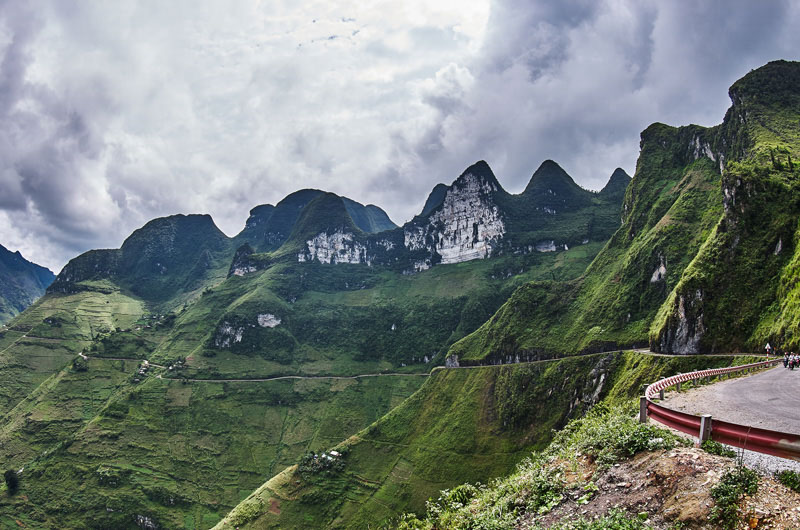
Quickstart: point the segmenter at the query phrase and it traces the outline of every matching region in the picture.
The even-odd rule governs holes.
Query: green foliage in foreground
[[[777,474],[777,479],[785,486],[799,493],[800,493],[800,473],[794,471],[788,470],[783,470]]]
[[[512,475],[494,482],[488,486],[480,485],[475,486],[465,485],[444,492],[437,500],[428,502],[426,517],[422,519],[407,513],[401,518],[399,527],[406,529],[513,529],[523,520],[534,519],[536,515],[546,513],[561,502],[564,492],[568,487],[564,479],[564,472],[582,456],[587,456],[604,467],[642,451],[672,448],[687,441],[666,430],[650,424],[640,424],[629,408],[598,405],[582,418],[574,420],[557,434],[548,448],[523,461]],[[615,513],[606,517],[608,526],[596,526],[599,521],[570,523],[564,529],[583,529],[606,528],[632,529],[647,528],[640,520],[625,520],[623,514]],[[570,487],[583,488],[585,484],[580,483]]]
[[[621,510],[611,510],[608,515],[600,518],[591,520],[580,518],[578,520],[557,524],[550,527],[550,530],[645,530],[653,528],[645,522],[647,520],[640,517],[633,517]]]
[[[744,495],[754,495],[758,489],[758,475],[753,471],[740,465],[722,475],[719,483],[711,489],[711,495],[716,505],[712,508],[710,520],[729,530],[736,527],[739,521],[738,508],[738,503]]]
[[[702,443],[701,448],[705,451],[711,454],[732,458],[736,456],[736,453],[722,444],[713,440],[708,439]]]

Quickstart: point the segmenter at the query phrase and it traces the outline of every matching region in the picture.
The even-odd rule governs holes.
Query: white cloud
[[[718,123],[727,105],[725,90],[732,81],[768,60],[796,55],[798,11],[791,3],[706,2],[701,5],[616,0],[557,2],[502,1],[440,2],[198,2],[194,1],[69,3],[56,0],[31,5],[0,1],[0,243],[55,269],[87,248],[119,245],[124,237],[153,217],[177,213],[208,212],[227,234],[239,231],[251,206],[276,201],[300,187],[321,188],[384,207],[397,223],[416,214],[434,183],[450,181],[474,160],[487,159],[506,188],[519,192],[542,159],[554,158],[585,187],[600,188],[617,165],[632,172],[638,148],[638,133],[652,121]]]

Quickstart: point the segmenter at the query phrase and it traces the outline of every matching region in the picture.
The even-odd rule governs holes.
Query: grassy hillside
[[[398,407],[360,433],[330,448],[343,454],[340,468],[315,471],[302,463],[278,473],[244,501],[214,528],[368,528],[391,523],[402,511],[424,512],[426,501],[443,489],[465,482],[484,482],[508,472],[533,449],[543,448],[553,436],[553,429],[559,429],[571,418],[580,417],[591,404],[601,401],[612,404],[623,402],[639,394],[641,385],[675,373],[752,361],[743,357],[659,357],[627,352],[504,366],[434,370],[421,389]]]
[[[233,276],[181,312],[175,320],[173,330],[152,355],[152,360],[165,361],[186,356],[186,374],[202,377],[234,376],[247,377],[290,374],[352,374],[394,369],[428,370],[431,362],[441,361],[448,346],[476,328],[496,310],[516,287],[530,280],[549,278],[573,278],[581,273],[600,248],[601,244],[586,244],[565,252],[499,258],[436,267],[415,275],[403,275],[359,265],[339,265],[276,263],[264,270],[243,277]],[[257,325],[259,316],[268,314],[280,319],[280,324],[270,328]],[[237,342],[234,337],[237,331],[242,331]]]
[[[592,243],[564,252],[498,258],[438,267],[410,276],[360,265],[299,264],[279,260],[258,273],[228,277],[173,314],[151,311],[151,304],[107,280],[76,281],[74,292],[48,294],[20,317],[1,340],[3,415],[0,425],[0,465],[24,469],[19,495],[0,507],[0,527],[12,525],[80,527],[89,515],[98,527],[133,527],[137,515],[148,517],[166,527],[208,528],[271,475],[296,462],[303,452],[326,448],[370,425],[418,388],[426,378],[411,373],[427,372],[436,354],[446,351],[448,344],[479,326],[515,287],[535,277],[571,278],[581,273],[602,245]],[[356,379],[275,380],[217,383],[202,379],[247,379],[286,375],[341,375],[374,374],[387,371],[409,372],[408,376],[384,376]],[[137,375],[138,358],[157,364],[146,377]],[[87,362],[76,357],[82,350],[91,357]],[[240,341],[233,340],[241,327]]]
[[[0,333],[0,407],[0,415],[4,415],[20,401],[51,376],[57,374],[99,335],[109,333],[119,327],[128,328],[143,316],[145,310],[141,301],[121,293],[118,288],[107,282],[87,282],[83,291],[72,294],[55,293],[43,297],[13,321],[7,331]]]
[[[733,102],[719,135],[741,152],[741,157],[727,162],[721,184],[724,212],[719,223],[685,273],[652,325],[651,340],[653,347],[666,351],[751,351],[759,349],[768,341],[789,349],[800,347],[800,329],[797,325],[797,271],[795,265],[799,233],[797,220],[800,213],[800,169],[792,161],[800,159],[800,63],[777,61],[754,71],[731,86],[730,93]]]
[[[141,515],[166,528],[208,528],[239,501],[272,474],[297,460],[302,453],[327,447],[381,416],[399,403],[420,385],[421,376],[382,377],[342,380],[300,380],[230,383],[183,383],[151,376],[138,385],[130,384],[137,362],[90,359],[84,371],[66,368],[51,378],[12,411],[12,418],[0,431],[1,459],[6,467],[23,468],[19,495],[4,501],[0,510],[0,527],[16,527],[16,519],[29,527],[57,527],[136,528],[136,517]]]
[[[455,344],[448,353],[463,363],[491,362],[518,356],[529,359],[578,351],[597,351],[623,345],[648,345],[657,351],[687,353],[722,351],[758,351],[768,339],[796,349],[798,343],[794,260],[798,207],[795,160],[800,154],[799,84],[800,63],[777,61],[750,73],[731,87],[732,106],[718,127],[650,125],[643,133],[636,173],[626,191],[622,219],[623,223],[583,276],[572,282],[539,282],[525,285],[479,330]]]

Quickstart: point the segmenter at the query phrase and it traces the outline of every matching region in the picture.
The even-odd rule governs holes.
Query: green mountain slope
[[[110,281],[132,295],[149,303],[155,308],[171,309],[195,296],[203,289],[225,278],[233,251],[233,245],[230,239],[217,228],[209,215],[175,215],[153,220],[131,234],[123,243],[120,249],[96,250],[85,253],[70,261],[63,269],[49,289],[50,292],[67,293],[80,291],[85,288],[84,282],[101,280]]]
[[[44,294],[45,290],[54,280],[55,276],[50,270],[28,261],[17,251],[13,253],[0,244],[0,324],[7,322],[33,303],[37,299]]]
[[[154,220],[131,235],[119,249],[91,251],[71,261],[44,297],[16,319],[0,344],[3,407],[0,425],[0,463],[24,469],[20,492],[35,504],[18,499],[0,510],[1,523],[77,526],[88,517],[105,527],[133,527],[141,515],[168,527],[208,528],[272,474],[295,462],[303,452],[325,448],[363,429],[415,391],[452,343],[479,327],[517,287],[531,280],[575,278],[587,267],[604,242],[591,242],[558,252],[500,253],[491,259],[467,261],[420,271],[410,267],[402,227],[373,233],[357,225],[347,199],[321,192],[295,194],[276,206],[255,207],[243,233],[227,239],[207,216],[175,216]],[[271,252],[266,233],[288,234]],[[376,231],[383,219],[375,211],[367,220]],[[151,367],[140,374],[140,360],[148,360]],[[605,205],[618,215],[619,203]],[[282,230],[268,233],[264,223]]]
[[[655,123],[643,132],[636,174],[626,190],[621,226],[582,277],[569,283],[548,282],[532,283],[519,289],[489,322],[451,348],[452,362],[468,363],[522,359],[606,349],[623,345],[649,345],[659,351],[685,353],[717,351],[754,351],[769,338],[795,345],[789,291],[793,285],[790,258],[794,251],[797,200],[794,196],[795,171],[788,158],[798,156],[798,64],[779,60],[749,74],[730,88],[733,105],[720,126],[708,128],[693,125],[677,128]]]
[[[768,341],[788,349],[796,349],[800,344],[800,329],[797,324],[797,242],[800,235],[797,219],[800,212],[800,169],[792,162],[800,157],[800,62],[776,61],[754,71],[731,86],[730,94],[733,104],[714,140],[712,150],[729,145],[721,185],[723,212],[719,222],[659,313],[651,328],[651,345],[659,350],[680,352],[758,350]]]
[[[751,362],[752,358],[723,357],[662,357],[623,352],[533,363],[488,367],[434,370],[421,389],[391,412],[355,436],[329,448],[341,454],[339,466],[316,470],[311,466],[293,466],[277,474],[235,508],[215,529],[318,528],[355,528],[394,527],[392,522],[403,511],[424,513],[426,501],[443,490],[464,482],[484,482],[507,473],[534,449],[541,449],[569,419],[581,416],[594,402],[622,403],[637,395],[642,385],[667,374]]]

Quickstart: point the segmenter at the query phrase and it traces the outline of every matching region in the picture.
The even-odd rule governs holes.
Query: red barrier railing
[[[782,362],[779,358],[771,360],[731,367],[705,370],[678,375],[663,379],[648,386],[646,392],[646,398],[651,399],[662,390],[680,383],[703,378],[723,375],[752,369],[768,367],[770,365]]]
[[[708,436],[713,440],[732,446],[789,459],[800,461],[800,435],[740,425],[711,418],[706,418],[673,410],[650,401],[665,389],[687,381],[766,367],[778,363],[779,359],[734,367],[706,370],[673,376],[649,385],[644,393],[642,413],[647,417],[672,428],[699,438],[703,440],[702,421],[710,420],[710,432]]]

